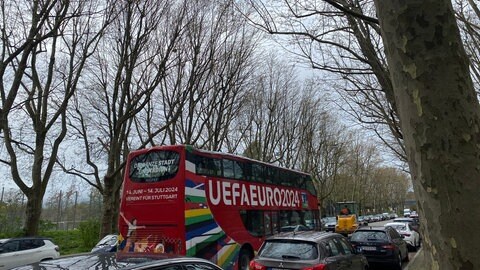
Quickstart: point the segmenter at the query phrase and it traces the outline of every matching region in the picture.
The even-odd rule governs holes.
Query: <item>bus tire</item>
[[[238,265],[237,270],[248,270],[250,261],[253,259],[253,253],[251,249],[247,247],[243,247],[240,251],[238,259]]]

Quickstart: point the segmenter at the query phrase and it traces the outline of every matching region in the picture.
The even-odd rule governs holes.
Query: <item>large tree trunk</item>
[[[100,236],[102,237],[113,232],[118,232],[118,218],[121,196],[119,187],[122,181],[122,175],[118,174],[110,174],[104,177],[104,189],[102,195],[102,199],[103,199],[101,227]]]
[[[102,196],[103,200],[103,205],[102,209],[103,211],[102,216],[100,236],[101,237],[111,233],[115,223],[114,224],[115,216],[114,218],[115,209],[114,205],[116,196],[114,195],[113,186],[114,177],[105,176],[104,181],[104,188]]]
[[[480,180],[480,109],[469,73],[469,66],[449,0],[376,0],[376,4],[387,55],[403,132],[422,224],[424,254],[420,257],[424,260],[422,264],[413,263],[411,269],[480,269],[480,258],[478,251],[480,236],[477,232],[480,221],[480,198],[478,191]]]
[[[27,201],[25,213],[26,213],[26,217],[24,225],[24,232],[26,236],[38,236],[38,226],[40,219],[42,211],[42,203],[43,195],[34,192],[30,192],[27,196]]]

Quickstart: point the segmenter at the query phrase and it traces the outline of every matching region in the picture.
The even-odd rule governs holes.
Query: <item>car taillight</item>
[[[383,245],[382,248],[389,250],[395,250],[395,246],[393,245]]]
[[[324,270],[326,269],[326,265],[324,264],[320,264],[310,267],[303,268],[302,270]]]
[[[266,267],[263,265],[253,260],[251,260],[249,266],[249,270],[266,270]]]

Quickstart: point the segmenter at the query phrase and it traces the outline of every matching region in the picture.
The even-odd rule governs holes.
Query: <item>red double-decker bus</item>
[[[188,145],[176,145],[174,146],[162,146],[134,151],[129,154],[126,166],[120,210],[119,227],[120,239],[119,252],[145,252],[178,254],[206,258],[226,269],[247,269],[250,260],[259,248],[265,237],[281,231],[292,230],[320,229],[318,202],[315,189],[311,178],[308,174],[283,168],[266,163],[230,154],[200,150]]]

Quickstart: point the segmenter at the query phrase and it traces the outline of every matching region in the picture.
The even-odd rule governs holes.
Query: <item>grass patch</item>
[[[60,255],[66,255],[79,253],[90,252],[93,246],[85,246],[82,238],[82,234],[80,230],[71,230],[67,231],[46,231],[41,233],[41,236],[48,237],[52,239],[54,243],[60,247]]]

